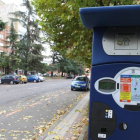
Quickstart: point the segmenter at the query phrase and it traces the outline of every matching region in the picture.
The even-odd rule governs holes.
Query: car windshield
[[[86,78],[84,77],[77,77],[76,76],[75,81],[86,81]]]

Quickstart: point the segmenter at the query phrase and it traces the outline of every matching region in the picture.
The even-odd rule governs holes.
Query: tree
[[[9,61],[8,57],[4,52],[0,52],[0,67],[7,68],[9,65]],[[6,24],[8,23],[2,21],[1,19],[0,21],[0,31],[2,31],[6,28]]]
[[[20,64],[21,68],[25,71],[25,76],[29,70],[32,71],[36,70],[37,71],[39,66],[41,65],[41,61],[43,60],[43,57],[41,53],[44,49],[42,45],[40,36],[41,30],[38,25],[38,23],[36,19],[36,14],[31,5],[29,0],[23,0],[23,2],[22,6],[26,7],[26,12],[19,11],[12,13],[16,18],[11,19],[14,21],[18,21],[26,30],[25,34],[23,35],[21,35],[20,40],[17,45],[18,46],[17,51],[17,53],[20,59],[21,59],[21,63]]]
[[[65,55],[63,56],[65,57],[76,60],[83,63],[87,65],[87,67],[90,67],[91,63],[92,43],[92,32],[94,31],[90,30],[90,31],[85,29],[82,24],[79,15],[79,8],[86,7],[106,6],[119,5],[129,5],[133,3],[133,0],[74,0],[70,0],[66,1],[62,0],[63,1],[53,0],[44,1],[40,0],[33,0],[32,4],[34,5],[37,12],[40,18],[41,19],[40,24],[42,27],[43,31],[47,32],[46,33],[46,41],[49,42],[53,50],[60,52],[66,51]]]
[[[68,62],[64,64],[66,65],[62,66],[64,67],[64,72],[68,73],[70,75],[71,74],[76,75],[80,75],[85,74],[85,72],[84,68],[82,64],[79,64],[73,60],[65,60]]]
[[[1,20],[0,21],[0,31],[4,30],[6,27],[6,23]]]
[[[0,55],[0,67],[6,68],[9,67],[9,56],[7,56],[5,52],[1,52]]]
[[[10,32],[10,34],[5,38],[8,40],[5,40],[6,46],[3,47],[8,48],[12,49],[11,50],[10,54],[8,54],[10,55],[6,57],[9,59],[9,66],[6,66],[10,68],[10,72],[12,69],[12,71],[16,69],[17,68],[18,68],[19,61],[20,61],[17,57],[17,52],[16,54],[17,47],[18,35],[14,27],[14,25],[13,21],[11,21]]]
[[[43,73],[43,74],[49,71],[50,69],[49,70],[49,65],[45,63],[41,63],[41,66],[39,68],[38,66],[39,70],[37,70],[41,73]]]
[[[47,58],[51,58],[52,59],[52,63],[49,67],[49,68],[51,72],[51,77],[53,77],[53,72],[58,69],[58,63],[61,58],[61,55],[56,51],[51,50],[51,55]]]

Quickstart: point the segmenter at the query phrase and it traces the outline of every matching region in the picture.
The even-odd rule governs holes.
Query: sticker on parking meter
[[[127,102],[136,101],[140,101],[140,75],[121,75],[120,82],[120,102]]]
[[[106,138],[106,134],[100,134],[99,132],[98,137],[99,138]]]
[[[131,102],[131,75],[121,75],[120,82],[120,102]]]
[[[131,100],[134,101],[140,101],[140,75],[131,75]]]

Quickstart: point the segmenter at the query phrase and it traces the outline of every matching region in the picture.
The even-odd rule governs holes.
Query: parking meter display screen
[[[106,79],[99,81],[99,90],[103,92],[112,92],[116,90],[116,82],[110,79]]]

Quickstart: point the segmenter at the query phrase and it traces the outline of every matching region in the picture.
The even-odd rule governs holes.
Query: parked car
[[[87,76],[89,80],[90,83],[91,81],[91,77],[89,76]]]
[[[18,79],[16,76],[12,75],[5,75],[1,77],[1,84],[7,83],[10,84],[16,84],[20,83],[19,77]]]
[[[44,80],[46,79],[42,76],[38,76],[40,80],[40,82],[46,81]]]
[[[44,73],[43,76],[46,77],[50,75],[48,73]]]
[[[28,82],[39,82],[40,80],[38,76],[36,75],[28,75],[27,78]]]
[[[89,88],[89,79],[85,76],[78,76],[73,80],[72,81],[71,86],[71,90],[78,89],[82,90],[86,90],[86,92]]]
[[[26,85],[27,81],[27,77],[24,75],[20,75],[16,76],[19,78],[21,84],[25,83]]]
[[[72,79],[73,77],[73,75],[68,75],[67,74],[66,79]]]

